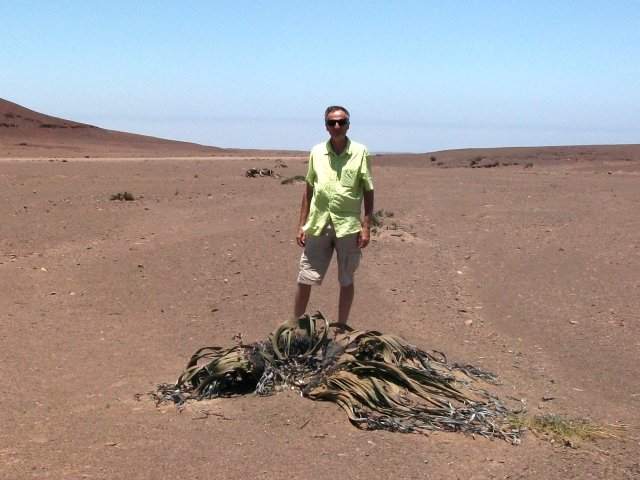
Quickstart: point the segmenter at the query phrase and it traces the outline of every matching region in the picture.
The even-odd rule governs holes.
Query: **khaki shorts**
[[[330,222],[320,236],[307,235],[306,242],[300,261],[300,272],[298,278],[298,283],[309,285],[320,285],[328,269],[334,249],[337,253],[338,273],[338,281],[341,286],[348,286],[354,283],[354,274],[359,265],[362,254],[358,246],[358,232],[341,238],[336,237],[332,224]]]

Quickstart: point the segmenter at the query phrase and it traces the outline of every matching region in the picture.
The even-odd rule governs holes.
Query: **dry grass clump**
[[[539,437],[551,441],[561,441],[567,446],[573,447],[575,441],[594,440],[604,438],[612,438],[620,440],[624,440],[628,439],[628,425],[601,424],[585,419],[570,419],[554,414],[534,415],[518,414],[510,417],[510,426],[515,429],[523,429],[529,430]]]
[[[297,175],[290,177],[286,178],[281,181],[281,184],[292,184],[306,181],[306,177],[301,175]]]
[[[126,191],[124,192],[120,192],[116,194],[111,195],[110,200],[113,201],[133,201],[134,199],[134,195]]]

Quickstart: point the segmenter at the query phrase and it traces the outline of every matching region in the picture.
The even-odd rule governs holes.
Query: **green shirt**
[[[320,235],[327,224],[331,221],[338,237],[360,232],[362,227],[360,216],[363,192],[373,190],[369,153],[364,145],[348,140],[344,150],[339,156],[332,150],[330,141],[316,145],[312,148],[309,159],[306,181],[314,190],[307,221],[303,228],[305,233],[316,236]]]

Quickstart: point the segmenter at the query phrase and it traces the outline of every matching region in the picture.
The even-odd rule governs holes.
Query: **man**
[[[300,261],[300,270],[294,304],[294,316],[298,318],[305,313],[313,285],[320,285],[329,266],[334,249],[337,253],[338,275],[340,290],[337,322],[347,324],[355,292],[354,275],[361,258],[361,250],[369,244],[374,202],[374,196],[369,153],[365,146],[351,141],[347,136],[350,115],[347,109],[341,106],[329,106],[325,112],[325,127],[330,136],[329,141],[314,146],[310,154],[305,189],[303,194],[298,231],[296,238],[298,245],[304,248]],[[361,221],[361,206],[364,202],[364,215]]]

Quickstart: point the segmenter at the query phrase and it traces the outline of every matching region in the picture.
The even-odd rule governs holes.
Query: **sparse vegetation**
[[[300,175],[296,175],[291,177],[286,178],[281,181],[281,184],[293,184],[299,182],[304,182],[305,180],[305,176]]]
[[[113,201],[131,201],[135,200],[134,195],[126,191],[124,191],[124,192],[111,195],[110,200]]]
[[[530,162],[526,164],[524,168],[526,169],[531,168],[534,166],[533,163]]]
[[[270,177],[278,179],[281,176],[272,170],[267,168],[251,168],[246,171],[245,176],[250,178],[261,177]]]
[[[395,215],[393,211],[377,210],[379,211],[374,212],[372,219],[372,221],[374,226],[379,226],[383,225],[383,218],[390,218],[394,216]]]
[[[539,437],[554,442],[562,442],[567,446],[573,447],[575,441],[584,440],[593,440],[601,438],[612,438],[623,440],[627,438],[626,432],[628,425],[599,424],[585,419],[569,419],[555,414],[535,415],[518,414],[511,416],[510,421],[511,427],[518,430],[529,430]]]
[[[431,162],[435,162],[436,161],[436,157],[435,156],[431,156],[430,159]]]
[[[379,210],[373,213],[372,220],[372,231],[374,234],[381,230],[385,223],[385,218],[391,218],[395,215],[393,211]],[[394,227],[398,226],[394,221],[393,226]]]
[[[471,168],[492,168],[500,166],[500,162],[498,161],[494,161],[490,163],[482,163],[482,162],[487,160],[486,157],[478,156],[469,161],[469,164]]]

